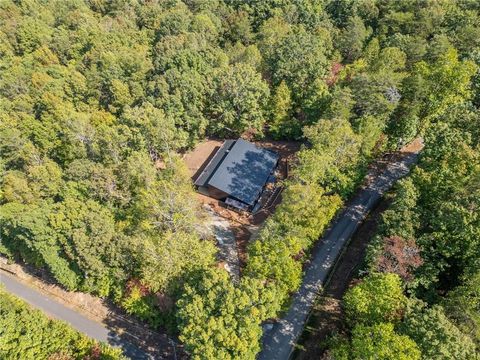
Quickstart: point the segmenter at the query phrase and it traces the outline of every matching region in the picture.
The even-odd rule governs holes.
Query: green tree
[[[310,247],[319,237],[342,204],[341,200],[337,195],[328,196],[322,188],[315,184],[304,185],[300,184],[290,184],[283,194],[283,202],[277,209],[273,217],[267,221],[259,235],[259,239],[249,246],[248,255],[249,255],[247,267],[245,271],[248,276],[274,283],[284,297],[300,285],[301,277],[301,263],[295,259]]]
[[[444,300],[445,312],[449,316],[462,332],[470,336],[475,342],[478,350],[480,343],[480,272],[475,272],[477,273],[467,275],[462,284],[450,292]]]
[[[356,123],[357,132],[359,135],[362,142],[360,151],[363,158],[368,159],[378,153],[381,148],[379,150],[378,148],[381,143],[384,127],[385,129],[385,120],[380,117],[376,117],[371,115],[367,115],[357,119]]]
[[[121,186],[133,196],[137,196],[143,191],[152,187],[157,179],[157,170],[151,156],[144,152],[140,151],[138,152],[134,152],[124,160],[117,170],[118,176],[121,182]]]
[[[128,245],[118,241],[120,238],[115,236],[115,228],[113,216],[106,208],[91,200],[85,202],[72,198],[68,198],[56,206],[49,218],[50,225],[62,247],[62,252],[77,272],[83,276],[82,287],[87,290],[97,293],[101,296],[108,296],[114,284],[126,279],[122,268],[124,259],[123,253]]]
[[[250,65],[239,63],[221,70],[214,79],[215,83],[215,88],[209,100],[208,110],[207,111],[212,120],[210,124],[210,132],[214,134],[223,135],[229,134],[234,135],[239,135],[248,130],[254,131],[257,135],[262,135],[269,94],[269,89],[267,85],[258,73]]]
[[[318,239],[328,225],[330,219],[335,215],[337,210],[341,207],[342,201],[338,195],[330,195],[317,184],[304,184],[294,183],[289,185],[283,194],[284,196],[282,204],[278,207],[272,219],[279,223],[284,233],[293,235],[304,241],[304,248],[309,247],[312,243]]]
[[[441,306],[436,306],[429,308],[423,303],[419,301],[413,303],[408,307],[403,321],[400,326],[401,332],[409,337],[417,343],[422,353],[422,359],[476,359],[476,353],[474,344],[470,338],[459,330],[445,315]]]
[[[369,35],[369,30],[365,27],[364,23],[361,18],[357,16],[353,16],[348,19],[346,26],[341,32],[338,40],[339,42],[338,46],[344,58],[347,62],[351,62],[355,60],[360,57],[362,52],[365,41]]]
[[[388,321],[399,321],[406,304],[406,298],[403,292],[399,275],[386,273],[381,274],[377,273],[373,273],[368,276],[359,284],[348,290],[343,299],[343,303],[348,321],[352,325],[356,323],[370,325]]]
[[[144,237],[139,238],[139,257],[140,267],[139,271],[142,282],[153,292],[164,291],[171,293],[181,282],[181,275],[191,272],[198,268],[204,268],[214,263],[215,248],[209,240],[201,241],[196,233],[190,233],[183,231],[167,231],[162,234],[146,238]]]
[[[33,193],[30,187],[27,179],[24,173],[17,170],[7,171],[2,177],[2,196],[5,202],[30,203],[35,201],[39,193]]]
[[[420,349],[412,339],[407,336],[395,333],[393,324],[387,323],[379,323],[372,326],[357,325],[353,330],[351,344],[351,349],[352,359],[374,360],[418,360],[422,358]]]
[[[211,90],[211,85],[207,84],[204,78],[195,71],[180,71],[176,69],[169,69],[166,74],[156,80],[155,91],[156,94],[162,94],[161,96],[155,95],[155,104],[165,112],[165,116],[172,119],[177,127],[188,137],[190,142],[194,141],[204,136],[209,122],[205,113],[205,109],[207,98],[207,92]]]
[[[249,246],[248,251],[248,262],[245,272],[247,276],[275,283],[281,294],[280,302],[283,302],[289,293],[300,286],[302,277],[302,264],[294,259],[295,251],[301,248],[301,244],[298,238],[291,238],[285,242],[282,232],[278,230],[279,224],[272,222],[268,222],[262,229],[261,238]],[[290,248],[294,245],[294,249]]]
[[[461,61],[456,50],[451,48],[439,57],[433,64],[419,63],[416,68],[418,75],[426,81],[428,89],[422,89],[422,93],[425,94],[425,102],[422,107],[422,117],[433,117],[443,113],[449,106],[463,101],[471,96],[470,87],[470,80],[476,70],[475,64],[469,60]]]
[[[160,177],[154,181],[147,187],[141,190],[137,200],[131,210],[132,219],[139,229],[146,231],[156,230],[165,231],[170,230],[174,232],[178,231],[191,232],[197,232],[201,221],[200,217],[201,212],[197,201],[192,201],[195,196],[188,169],[181,159],[176,155],[168,159]]]
[[[147,322],[152,328],[157,328],[161,325],[166,326],[170,325],[165,321],[168,316],[165,316],[166,311],[162,314],[159,310],[158,303],[158,299],[156,295],[148,292],[148,289],[144,286],[129,282],[126,290],[120,303],[127,313]]]
[[[180,132],[176,129],[172,119],[166,117],[164,113],[149,103],[145,103],[138,107],[126,109],[125,113],[121,118],[121,122],[129,127],[138,131],[142,136],[135,140],[140,143],[138,147],[147,149],[154,159],[159,157],[163,154],[173,153],[177,149],[184,147],[186,144],[186,135]]]
[[[39,18],[25,17],[17,27],[16,35],[16,39],[17,51],[22,54],[31,52],[42,45],[48,42],[52,34],[53,30],[50,25],[46,23]],[[52,18],[49,19],[51,22]],[[43,18],[46,20],[46,17]]]
[[[387,236],[399,236],[408,239],[415,238],[417,229],[419,228],[419,215],[416,208],[418,199],[420,195],[414,181],[410,178],[399,180],[396,186],[394,198],[391,207],[383,213],[382,218],[381,231]]]
[[[276,45],[271,58],[266,57],[266,61],[269,66],[274,84],[278,85],[284,80],[292,92],[292,96],[295,106],[301,109],[301,113],[308,116],[311,122],[318,114],[322,105],[322,101],[326,96],[328,92],[324,80],[329,69],[329,65],[327,57],[331,41],[327,36],[323,37],[317,36],[308,32],[302,27],[298,27],[296,30],[289,33],[279,40],[277,47]],[[300,123],[299,128],[305,125]]]
[[[127,188],[126,184],[122,181],[124,179],[123,174],[130,170],[128,165],[134,158],[139,159],[139,156],[135,157],[136,153],[122,163],[116,177],[115,167],[111,166],[105,166],[100,162],[94,162],[87,159],[78,159],[71,162],[66,169],[65,174],[66,181],[65,186],[61,192],[62,196],[67,197],[75,197],[90,198],[108,206],[110,210],[113,210],[115,205],[124,204],[131,199],[131,195],[127,190],[133,191],[134,189]],[[130,173],[131,177],[129,180],[133,182],[139,175]],[[149,161],[140,163],[145,167],[149,166]],[[147,154],[141,153],[146,156],[140,158],[143,160],[149,159]],[[142,166],[138,162],[137,167]]]
[[[4,289],[0,287],[0,357],[7,360],[22,359],[28,360],[62,358],[76,359],[93,358],[116,360],[126,359],[121,355],[121,350],[111,348],[104,344],[99,344],[76,331],[65,323],[50,319],[38,310],[31,309],[27,304],[7,293]]]
[[[397,107],[402,96],[400,90],[402,82],[406,75],[405,71],[406,56],[400,49],[392,47],[381,48],[377,39],[372,39],[364,51],[364,56],[350,66],[353,69],[349,86],[351,89],[355,103],[354,108],[355,113],[359,116],[371,115],[376,117],[380,117],[386,120]]]
[[[405,80],[403,87],[405,89],[401,105],[397,114],[392,119],[389,125],[391,129],[389,133],[393,135],[392,143],[401,145],[409,141],[432,120],[439,116],[443,115],[450,106],[461,103],[471,98],[470,81],[476,71],[476,65],[471,61],[459,59],[457,51],[452,47],[442,53],[431,63],[423,61],[416,63],[410,74]]]
[[[239,41],[232,46],[226,49],[226,51],[229,55],[230,62],[231,64],[240,63],[245,63],[250,65],[257,70],[261,70],[262,60],[262,55],[256,45],[243,46]]]
[[[192,278],[186,285],[182,296],[177,303],[178,309],[177,315],[180,332],[180,338],[185,344],[193,359],[255,359],[257,353],[260,349],[260,339],[262,332],[260,322],[273,315],[276,310],[270,303],[275,303],[275,295],[261,282],[247,278],[237,286],[232,283],[225,271],[217,269],[205,269]]]
[[[49,223],[49,218],[52,213],[52,207],[42,203],[43,206],[33,205],[25,205],[12,202],[2,206],[0,212],[0,217],[2,240],[0,250],[11,257],[18,256],[26,262],[39,266],[46,266],[57,280],[69,290],[78,290],[81,280],[77,271],[65,257],[61,243],[58,242],[58,238]]]
[[[304,135],[312,145],[311,148],[307,148],[300,151],[298,155],[299,161],[299,165],[293,170],[293,175],[301,181],[307,183],[318,183],[328,191],[334,191],[344,195],[348,193],[352,190],[355,183],[355,173],[360,157],[361,138],[355,134],[349,122],[342,119],[338,119],[326,120],[322,119],[315,124],[304,129]]]
[[[478,189],[471,185],[475,182],[479,171],[479,153],[469,145],[470,141],[469,134],[443,123],[439,123],[430,127],[425,140],[426,144],[423,157],[414,179],[420,194],[417,204],[422,226],[417,237],[417,243],[423,249],[430,249],[424,252],[425,265],[419,269],[418,280],[423,283],[423,288],[429,292],[431,296],[435,296],[434,288],[440,285],[439,282],[456,283],[463,273],[472,273],[478,268],[479,248],[478,238],[480,229],[477,213],[470,210],[478,205]]]
[[[276,89],[276,90],[272,97],[270,108],[271,118],[270,130],[275,137],[276,138],[280,138],[284,137],[289,138],[296,138],[299,134],[295,132],[298,130],[295,124],[295,119],[293,119],[292,108],[291,92],[285,82],[283,80]]]

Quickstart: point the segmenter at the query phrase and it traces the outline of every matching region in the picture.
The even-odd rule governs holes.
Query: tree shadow
[[[109,332],[107,342],[109,345],[120,348],[125,355],[132,359],[187,359],[185,352],[177,339],[168,336],[165,331],[161,332],[150,330],[148,326],[135,318],[128,315],[122,310],[108,299],[101,299],[102,305],[106,307],[108,312],[102,323]],[[52,298],[52,300],[69,309],[76,312],[81,316],[92,320],[99,316],[86,307],[79,311],[79,304],[69,302],[66,298],[69,293],[65,290],[63,286],[56,281],[47,270],[35,267],[31,265],[19,261],[15,263],[20,266],[23,272],[38,281],[47,286],[55,286],[65,293],[63,296],[54,294],[48,295],[49,290],[35,290],[45,294],[45,297]],[[18,276],[13,270],[11,275]],[[53,298],[56,296],[60,299],[58,300]],[[86,315],[90,312],[90,316]]]
[[[109,335],[108,344],[121,348],[124,354],[131,359],[147,360],[152,359],[168,359],[179,360],[188,358],[183,348],[179,343],[177,339],[172,338],[163,333],[157,332],[150,329],[145,325],[121,315],[111,314],[107,318],[104,323],[110,331]]]
[[[246,151],[244,157],[239,161],[234,161],[227,169],[230,175],[230,181],[226,181],[226,192],[232,196],[250,205],[254,204],[261,194],[266,183],[271,173],[274,169],[278,159],[272,155],[268,155],[264,152]]]

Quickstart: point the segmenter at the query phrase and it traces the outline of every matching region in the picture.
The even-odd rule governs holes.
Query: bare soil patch
[[[254,233],[258,230],[261,225],[274,211],[276,207],[281,201],[281,188],[278,193],[271,197],[263,209],[254,214],[246,213],[239,213],[225,207],[220,201],[201,194],[197,193],[197,198],[202,204],[215,212],[219,216],[228,220],[236,238],[238,254],[240,261],[241,268],[244,267],[246,260],[246,249],[249,241]],[[223,143],[223,140],[214,139],[210,139],[200,143],[192,150],[184,154],[183,158],[194,180],[198,177]],[[289,171],[291,166],[295,160],[295,154],[301,149],[302,142],[265,140],[254,142],[257,146],[275,151],[280,154],[280,161],[277,169],[279,173],[277,185],[280,186],[282,180],[286,179],[289,175]]]
[[[203,170],[213,156],[223,143],[223,141],[219,140],[211,139],[200,143],[191,151],[184,154],[183,159],[185,162],[192,175],[192,178],[194,181]]]

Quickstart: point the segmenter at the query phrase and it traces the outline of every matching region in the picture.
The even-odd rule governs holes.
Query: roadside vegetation
[[[479,242],[480,226],[478,209],[480,205],[480,165],[479,138],[474,136],[471,129],[475,131],[480,127],[480,119],[467,104],[456,104],[442,115],[433,119],[425,135],[425,147],[417,167],[409,177],[399,182],[394,192],[394,199],[390,208],[384,212],[379,233],[370,245],[365,267],[366,275],[344,295],[343,302],[346,319],[351,333],[335,336],[326,357],[337,359],[358,359],[371,358],[363,352],[366,348],[380,359],[476,359],[480,351],[480,315],[478,306],[480,301],[480,246]],[[366,327],[374,340],[364,334]]]
[[[126,359],[121,354],[121,350],[112,348],[88,338],[75,330],[65,323],[47,318],[41,311],[32,309],[28,304],[9,294],[2,288],[0,288],[0,358],[7,360],[21,359],[30,360],[45,359],[72,360],[76,359],[105,360],[117,360]]]
[[[403,2],[393,5],[384,21],[384,28],[375,30],[391,41],[408,40],[410,51],[426,46],[422,62],[406,60],[413,74],[404,80],[403,104],[396,109],[397,120],[391,131],[399,136],[420,130],[424,138],[425,146],[417,166],[409,177],[399,182],[393,193],[393,203],[383,215],[379,232],[370,245],[361,278],[344,296],[343,305],[348,332],[332,337],[325,359],[476,359],[480,352],[480,310],[479,306],[480,232],[479,211],[480,201],[480,151],[477,73],[476,69],[478,48],[476,42],[464,43],[460,40],[467,28],[473,33],[478,31],[479,18],[478,7],[462,2],[445,2],[422,5]],[[471,25],[461,30],[449,28],[455,21],[448,18],[453,15],[471,19]],[[423,27],[430,17],[437,19],[428,27]],[[398,30],[408,28],[412,30],[400,34]]]
[[[352,337],[341,340],[335,356],[370,358],[368,348],[383,346],[385,354],[402,353],[408,359],[430,354],[418,340],[423,334],[412,332],[420,310],[441,318],[445,329],[456,329],[472,340],[479,309],[469,298],[478,255],[478,159],[480,127],[478,120],[479,6],[475,2],[446,0],[440,2],[319,0],[250,2],[227,0],[144,1],[126,0],[74,0],[4,1],[0,5],[0,252],[13,260],[20,260],[47,270],[58,283],[70,290],[83,291],[109,298],[155,328],[165,327],[177,333],[194,359],[254,359],[260,348],[261,322],[278,315],[300,284],[303,265],[312,246],[364,176],[369,163],[383,153],[406,144],[420,134],[425,136],[426,149],[418,170],[403,184],[406,200],[399,198],[376,244],[404,244],[419,250],[398,276],[376,272],[397,273],[397,268],[372,250],[372,286],[365,285],[350,296],[350,307],[370,321],[352,320]],[[248,259],[240,284],[233,284],[225,271],[215,267],[215,245],[203,232],[203,211],[197,202],[181,153],[207,137],[231,138],[242,135],[251,138],[295,139],[305,143],[285,185],[283,201],[248,248]],[[388,290],[381,309],[372,309],[368,302],[377,285]],[[365,333],[375,333],[373,343],[359,350],[357,342],[366,340]],[[413,295],[427,304],[411,306]],[[414,314],[406,321],[407,310]]]
[[[343,304],[349,333],[335,336],[324,358],[343,359],[477,359],[480,352],[480,220],[479,216],[480,200],[480,140],[478,133],[480,118],[478,111],[468,96],[458,100],[443,111],[431,117],[424,135],[425,146],[417,166],[409,177],[399,182],[394,191],[392,205],[383,214],[379,232],[370,244],[364,270],[364,277],[344,295]]]

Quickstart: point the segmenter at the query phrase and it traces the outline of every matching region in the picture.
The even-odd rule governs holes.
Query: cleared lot
[[[281,189],[278,189],[277,193],[273,194],[266,193],[265,195],[263,208],[255,214],[240,214],[227,208],[219,201],[204,195],[198,193],[197,198],[212,216],[210,226],[213,229],[218,242],[218,237],[223,238],[228,233],[227,239],[234,235],[234,243],[224,241],[222,244],[218,244],[220,260],[233,274],[237,273],[236,267],[240,267],[240,272],[245,260],[246,247],[253,234],[256,234],[262,223],[272,214],[276,207],[281,201]],[[196,179],[221,146],[224,140],[211,139],[200,143],[192,150],[185,154],[183,158],[192,176],[192,180]],[[301,142],[273,141],[260,141],[254,143],[259,147],[265,148],[277,152],[280,156],[279,164],[277,169],[279,181],[286,179],[289,174],[289,168],[295,159],[295,155],[301,146]],[[221,228],[218,225],[220,219],[223,219]],[[224,248],[227,246],[231,247],[228,249]]]

